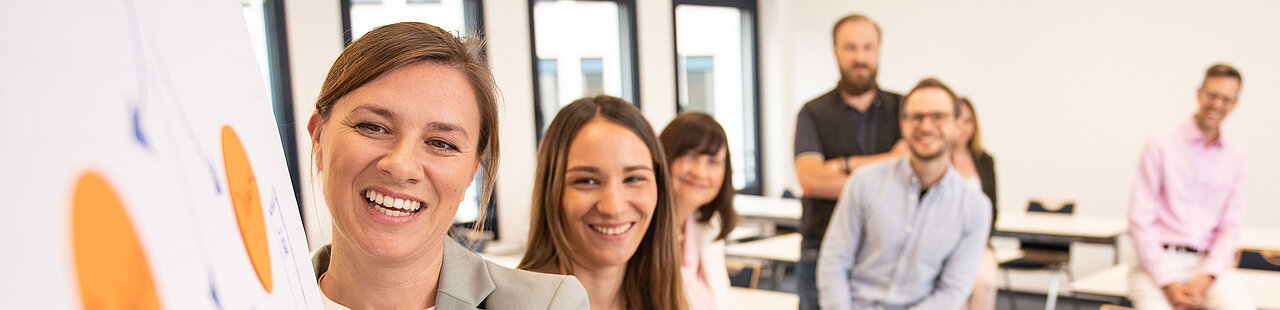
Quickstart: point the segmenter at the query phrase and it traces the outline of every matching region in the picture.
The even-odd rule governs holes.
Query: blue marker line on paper
[[[141,108],[137,106],[134,106],[132,112],[132,117],[134,133],[136,140],[145,148],[151,148],[144,133],[142,128],[141,119]]]

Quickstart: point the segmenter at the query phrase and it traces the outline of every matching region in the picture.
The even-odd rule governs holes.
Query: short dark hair
[[[932,77],[928,77],[918,82],[916,86],[904,97],[900,111],[900,116],[905,117],[906,105],[912,95],[923,89],[932,88],[940,89],[946,92],[949,96],[953,105],[954,115],[958,116],[960,112],[961,103],[956,95],[949,87],[939,80]]]
[[[1214,77],[1226,77],[1235,79],[1242,84],[1242,75],[1236,68],[1230,65],[1220,63],[1210,66],[1206,71],[1204,81],[1202,81],[1201,87],[1204,87],[1208,79]]]
[[[716,155],[720,150],[725,149],[727,155],[728,141],[727,136],[723,128],[711,115],[701,112],[687,112],[679,115],[668,124],[659,136],[668,162],[672,162],[681,155],[692,152],[702,155]],[[736,226],[738,218],[733,202],[735,193],[732,178],[733,174],[731,156],[726,156],[724,160],[723,179],[719,192],[715,198],[706,205],[700,206],[697,210],[697,220],[704,223],[709,221],[713,215],[719,214],[720,230],[717,235],[716,240],[726,239]]]
[[[847,23],[860,21],[869,23],[876,29],[877,35],[878,40],[882,39],[882,35],[881,30],[877,23],[873,21],[866,16],[861,14],[851,14],[842,18],[836,22],[832,29],[832,43],[834,46],[838,30],[843,24]]]

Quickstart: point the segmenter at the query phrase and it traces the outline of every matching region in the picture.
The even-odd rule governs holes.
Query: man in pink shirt
[[[1232,271],[1237,250],[1237,238],[1245,208],[1248,166],[1245,151],[1241,145],[1221,133],[1221,123],[1236,105],[1242,80],[1238,70],[1228,65],[1218,64],[1209,68],[1197,93],[1198,109],[1193,118],[1180,126],[1157,134],[1150,139],[1144,150],[1133,188],[1130,210],[1129,234],[1135,244],[1138,262],[1132,269],[1129,280],[1129,298],[1137,309],[1255,309],[1249,297]]]

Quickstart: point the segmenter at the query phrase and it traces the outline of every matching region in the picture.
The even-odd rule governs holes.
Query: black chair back
[[[1036,200],[1034,199],[1029,201],[1027,209],[1028,212],[1041,212],[1045,213],[1068,214],[1068,215],[1073,214],[1075,201],[1064,201]]]
[[[1241,254],[1238,268],[1245,269],[1250,269],[1272,271],[1280,271],[1280,251],[1264,251],[1244,250]]]

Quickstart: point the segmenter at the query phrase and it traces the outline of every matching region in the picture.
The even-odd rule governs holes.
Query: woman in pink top
[[[725,239],[737,224],[737,216],[733,206],[734,191],[726,135],[721,125],[708,114],[697,112],[680,114],[665,128],[660,137],[666,157],[670,164],[676,221],[680,228],[679,234],[682,248],[681,273],[686,294],[691,309],[736,309],[729,298],[729,282],[724,260]]]

